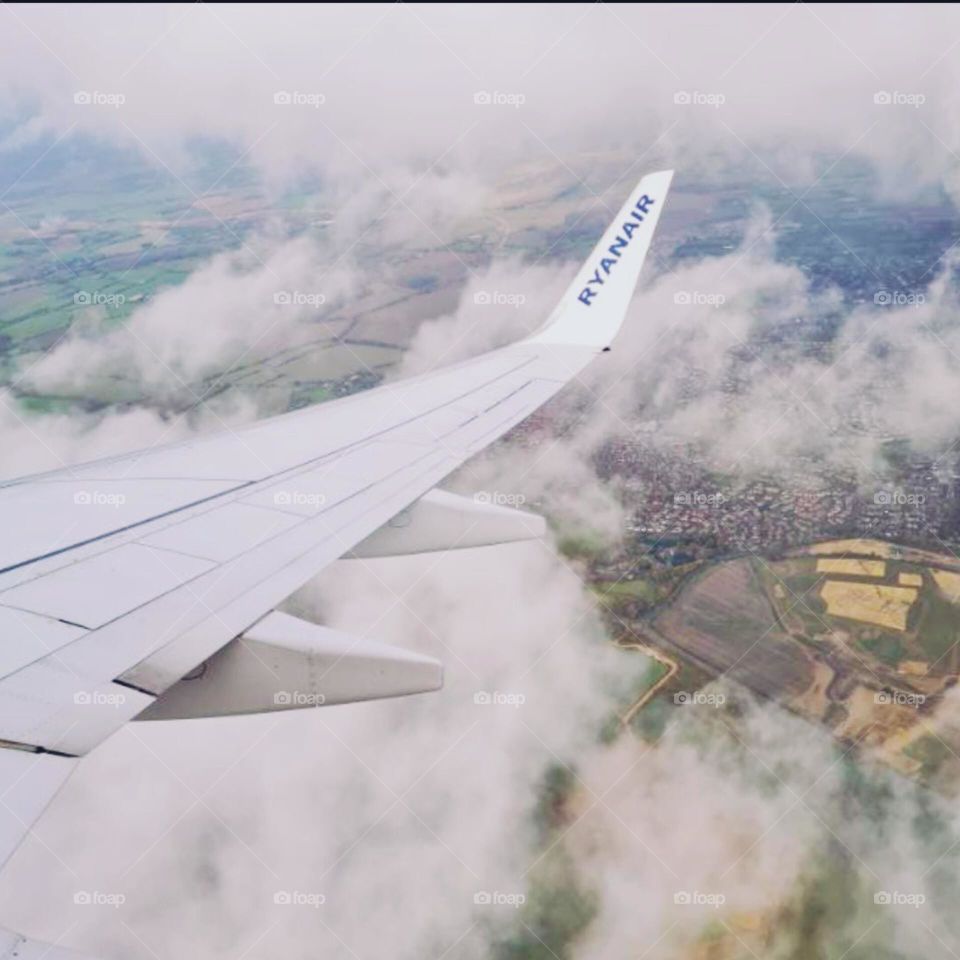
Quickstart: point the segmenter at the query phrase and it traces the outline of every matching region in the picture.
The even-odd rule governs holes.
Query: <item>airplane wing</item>
[[[673,176],[669,171],[648,175],[637,185],[540,331],[529,338],[448,368],[234,430],[11,481],[0,487],[0,623],[5,641],[0,650],[0,862],[5,862],[81,757],[130,719],[166,719],[281,710],[421,692],[441,685],[441,666],[433,659],[344,634],[276,611],[279,604],[332,561],[345,556],[372,557],[509,541],[541,534],[542,519],[433,489],[443,478],[540,407],[612,341],[623,320]],[[0,932],[0,957],[72,957],[72,953]]]

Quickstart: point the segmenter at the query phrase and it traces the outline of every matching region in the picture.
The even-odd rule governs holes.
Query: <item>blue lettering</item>
[[[622,223],[621,234],[616,235],[606,252],[610,255],[601,257],[599,267],[595,268],[592,276],[586,281],[586,285],[579,293],[577,299],[588,307],[598,295],[598,291],[592,287],[601,287],[605,283],[601,272],[608,277],[613,267],[620,261],[622,251],[630,244],[633,235],[638,230],[655,199],[645,194],[640,197],[629,215],[631,219]]]
[[[629,238],[623,238],[618,235],[615,239],[614,243],[608,248],[608,252],[615,257],[620,257],[620,250],[625,249],[629,242]]]

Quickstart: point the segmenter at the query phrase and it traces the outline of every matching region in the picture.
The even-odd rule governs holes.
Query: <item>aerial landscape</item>
[[[442,486],[480,505],[517,508],[546,518],[545,539],[374,560],[349,552],[283,602],[282,611],[441,659],[446,683],[439,693],[313,711],[127,725],[85,760],[0,874],[2,924],[90,956],[169,957],[491,957],[503,960],[947,959],[960,955],[960,535],[960,323],[956,131],[950,96],[960,18],[945,9],[759,6],[722,5],[735,27],[698,8],[611,7],[607,21],[574,4],[547,37],[552,8],[521,7],[515,29],[540,43],[532,61],[508,43],[484,60],[503,8],[308,7],[271,21],[265,9],[157,7],[146,24],[98,7],[75,50],[47,6],[13,5],[5,48],[23,73],[6,85],[0,122],[0,419],[3,481],[240,428],[253,421],[361,395],[496,349],[538,331],[640,177],[671,167],[672,188],[619,338],[550,400],[457,469]],[[642,51],[627,115],[618,96],[575,130],[566,110],[584,103],[565,63],[599,72],[618,42]],[[63,90],[128,90],[127,104],[60,103],[31,57],[62,49]],[[807,92],[803,49],[825,43],[842,62]],[[314,48],[296,33],[330,28],[325,72],[310,85]],[[114,34],[127,52],[113,74],[93,69]],[[189,27],[199,18],[216,66],[198,65]],[[658,36],[650,24],[696,35],[689,52]],[[696,73],[702,50],[716,58],[714,78]],[[403,59],[382,23],[396,16]],[[375,61],[401,85],[369,79]]]

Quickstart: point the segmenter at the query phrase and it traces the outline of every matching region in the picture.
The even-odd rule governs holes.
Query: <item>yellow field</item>
[[[960,574],[931,568],[930,571],[940,589],[951,602],[957,603],[960,599]]]
[[[914,676],[927,676],[929,671],[929,665],[926,661],[904,660],[897,665],[897,672],[903,675]]]
[[[837,558],[819,559],[816,568],[818,573],[831,573],[878,578],[884,578],[886,570],[886,563],[882,560],[848,559]]]
[[[923,580],[922,575],[913,573],[900,572],[898,579],[899,584],[903,586],[919,587],[923,587]]]
[[[891,545],[882,541],[867,539],[846,539],[817,544],[810,549],[813,554],[854,554],[878,557],[888,560],[891,556]]]
[[[822,587],[821,596],[827,606],[827,612],[831,615],[857,620],[900,631],[905,631],[908,611],[918,595],[916,588],[836,581],[828,581]]]

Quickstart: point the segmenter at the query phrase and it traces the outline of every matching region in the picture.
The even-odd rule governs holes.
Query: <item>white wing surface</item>
[[[542,329],[532,337],[458,365],[239,429],[16,480],[0,486],[0,788],[0,864],[8,857],[78,760],[127,720],[278,710],[419,692],[440,686],[440,665],[428,658],[350,637],[275,612],[275,607],[332,561],[346,555],[375,556],[516,540],[539,534],[543,522],[531,515],[465,500],[433,489],[447,475],[536,410],[610,343],[621,325],[669,188],[671,172],[659,172],[641,180]],[[0,932],[0,956],[70,957],[70,953]]]

